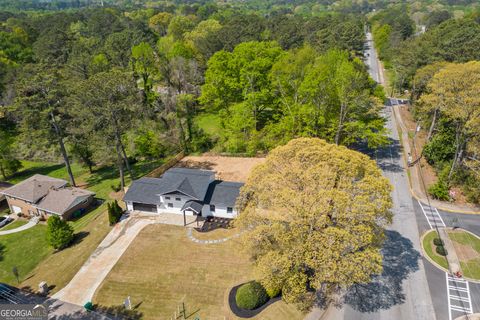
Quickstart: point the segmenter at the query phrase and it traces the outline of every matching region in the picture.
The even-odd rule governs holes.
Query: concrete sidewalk
[[[450,212],[470,214],[480,214],[480,207],[473,205],[470,206],[466,205],[459,205],[452,203],[427,198],[426,192],[424,187],[422,181],[419,165],[417,165],[408,168],[410,189],[413,197],[425,204],[429,204],[443,211]],[[393,112],[400,131],[400,136],[404,150],[404,155],[409,154],[415,154],[412,149],[408,135],[408,130],[404,123],[399,110],[398,111],[399,106],[392,106]],[[404,157],[405,167],[407,167],[407,161]]]

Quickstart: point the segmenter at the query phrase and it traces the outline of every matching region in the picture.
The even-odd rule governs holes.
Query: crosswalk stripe
[[[454,290],[466,292],[468,292],[470,291],[466,288],[461,288],[453,286],[450,286],[449,284],[449,289]]]
[[[450,297],[451,299],[465,302],[469,302],[469,299],[465,297],[456,296],[454,295],[450,295]]]
[[[451,305],[450,304],[450,309],[453,310],[461,312],[472,313],[472,312],[471,308],[467,308],[459,306]]]

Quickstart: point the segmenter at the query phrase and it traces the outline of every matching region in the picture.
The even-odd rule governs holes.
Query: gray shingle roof
[[[223,205],[229,207],[234,207],[237,199],[239,195],[240,189],[244,183],[215,180],[217,181],[212,182],[210,186],[209,191],[205,200],[205,203],[209,204],[218,205]]]
[[[133,182],[122,200],[127,201],[136,202],[146,204],[160,204],[160,199],[159,195],[175,193],[182,193],[195,199],[202,201],[205,197],[210,182],[214,177],[215,172],[195,169],[179,168],[173,168],[166,171],[161,178],[142,178]]]
[[[182,211],[187,209],[191,209],[197,213],[201,213],[202,212],[203,204],[202,202],[190,200],[185,203],[181,209]]]
[[[38,208],[45,211],[61,215],[91,196],[96,195],[93,192],[86,190],[78,188],[68,187],[70,188],[54,189],[50,189],[47,195],[35,206]]]
[[[16,198],[17,198],[33,203],[37,202],[46,195],[51,188],[59,188],[65,186],[67,183],[67,181],[60,179],[50,177],[44,175],[36,174],[31,177],[7,189],[2,191],[3,194]]]

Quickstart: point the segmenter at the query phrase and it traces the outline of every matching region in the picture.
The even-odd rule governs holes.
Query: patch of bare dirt
[[[474,259],[480,258],[480,254],[475,251],[471,246],[467,245],[461,244],[455,241],[452,241],[455,248],[455,250],[460,261],[468,261]]]
[[[402,119],[409,132],[409,139],[410,145],[413,145],[413,135],[416,129],[417,124],[413,117],[409,106],[401,106],[399,108]],[[427,163],[427,162],[423,157],[420,161],[420,164],[422,171],[424,181],[427,188],[438,181],[437,175],[433,167]],[[420,132],[416,133],[415,144],[417,154],[412,154],[413,160],[417,159],[420,155],[421,151],[426,143],[428,128],[421,128]],[[463,193],[462,189],[458,187],[454,187],[450,189],[455,193],[455,199],[454,203],[460,205],[465,205],[469,203]]]
[[[409,132],[409,139],[410,145],[413,145],[413,135],[415,132],[417,124],[412,115],[409,109],[409,106],[401,106],[399,109],[403,121]],[[434,168],[428,164],[423,157],[420,161],[420,165],[422,169],[423,178],[427,187],[433,184],[438,180]],[[412,154],[413,160],[417,159],[420,155],[423,148],[426,142],[427,133],[424,127],[416,135],[415,142],[415,146],[416,154]]]
[[[265,158],[228,157],[224,156],[204,155],[200,156],[187,156],[174,166],[179,167],[194,168],[208,170],[216,171],[216,179],[228,181],[233,181],[246,182],[247,179],[253,167],[265,161]]]

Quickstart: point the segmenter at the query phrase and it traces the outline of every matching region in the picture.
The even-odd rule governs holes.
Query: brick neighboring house
[[[4,196],[1,192],[6,189],[10,188],[12,185],[8,183],[4,182],[0,182],[0,206],[2,206],[4,201],[6,200],[5,195]],[[6,205],[6,202],[5,203]]]
[[[30,217],[36,216],[46,218],[50,215],[54,214],[66,219],[70,218],[75,212],[84,210],[92,203],[95,193],[79,188],[67,187],[67,181],[43,175],[37,174],[7,189],[0,192],[5,196],[11,212],[17,214],[21,213],[25,216]]]

